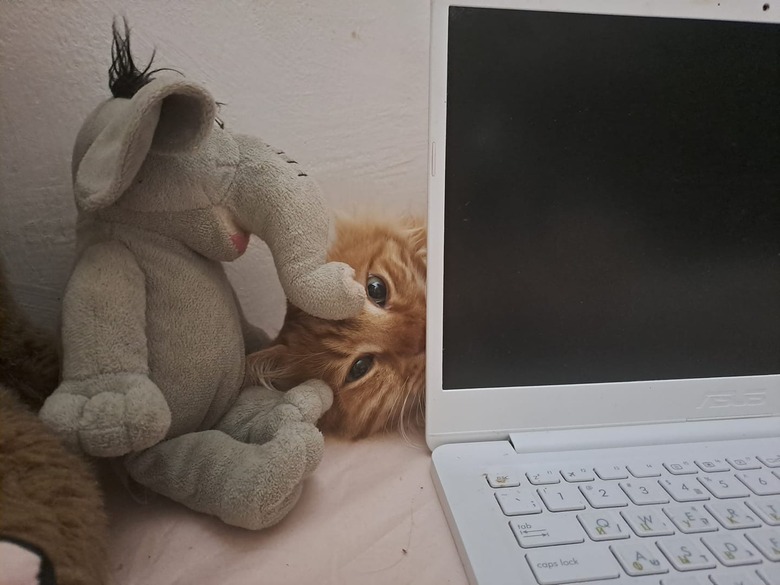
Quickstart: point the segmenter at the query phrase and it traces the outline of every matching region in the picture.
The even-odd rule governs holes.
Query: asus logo
[[[759,407],[765,405],[767,399],[765,391],[753,391],[749,392],[737,391],[724,393],[708,394],[703,401],[696,409],[710,409],[736,407]]]

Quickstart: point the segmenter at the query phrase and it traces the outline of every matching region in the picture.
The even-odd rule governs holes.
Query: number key
[[[728,475],[718,475],[716,476],[708,476],[698,477],[699,482],[714,496],[719,499],[747,497],[751,495],[747,488],[732,476]]]
[[[780,495],[780,480],[770,472],[765,470],[757,470],[755,471],[745,471],[737,473],[736,477],[743,483],[753,492],[758,495]]]
[[[618,482],[621,488],[635,505],[661,504],[668,503],[669,499],[663,490],[659,487],[658,483],[652,480],[631,480],[633,481]]]
[[[555,486],[539,488],[539,494],[547,508],[552,512],[579,510],[585,509],[585,505],[579,490],[574,486],[564,485]]]
[[[627,506],[628,502],[623,492],[614,484],[603,482],[605,483],[590,483],[586,485],[582,485],[578,488],[585,497],[593,508],[601,508],[620,507]]]
[[[678,502],[686,502],[708,500],[709,498],[705,490],[696,482],[696,478],[690,477],[672,477],[659,480],[659,484]]]

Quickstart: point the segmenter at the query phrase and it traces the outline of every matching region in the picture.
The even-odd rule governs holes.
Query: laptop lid
[[[780,7],[760,2],[731,2],[524,0],[456,2],[433,0],[431,28],[429,234],[426,433],[430,448],[446,442],[507,438],[510,432],[780,416],[780,27]]]

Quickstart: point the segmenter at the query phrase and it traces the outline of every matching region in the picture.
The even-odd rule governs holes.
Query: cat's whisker
[[[405,391],[403,403],[402,403],[399,421],[400,432],[406,443],[410,446],[415,447],[407,432],[405,423],[406,417],[406,406],[413,387],[409,383],[409,378],[407,378],[404,384]]]
[[[386,418],[384,427],[383,431],[387,431],[390,424],[395,422],[396,415],[395,414],[396,409],[400,402],[403,392],[403,385],[399,392],[394,393],[390,407],[388,410],[388,414]]]
[[[417,397],[416,420],[418,425],[423,425],[425,420],[424,415],[425,417],[424,404],[424,396],[425,396],[424,392],[420,392]]]

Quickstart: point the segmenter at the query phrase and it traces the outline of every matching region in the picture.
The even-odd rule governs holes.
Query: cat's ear
[[[294,376],[294,370],[291,365],[289,346],[282,344],[276,344],[247,356],[246,375],[246,383],[250,385],[257,385],[269,387],[281,390],[287,390],[295,385]]]

